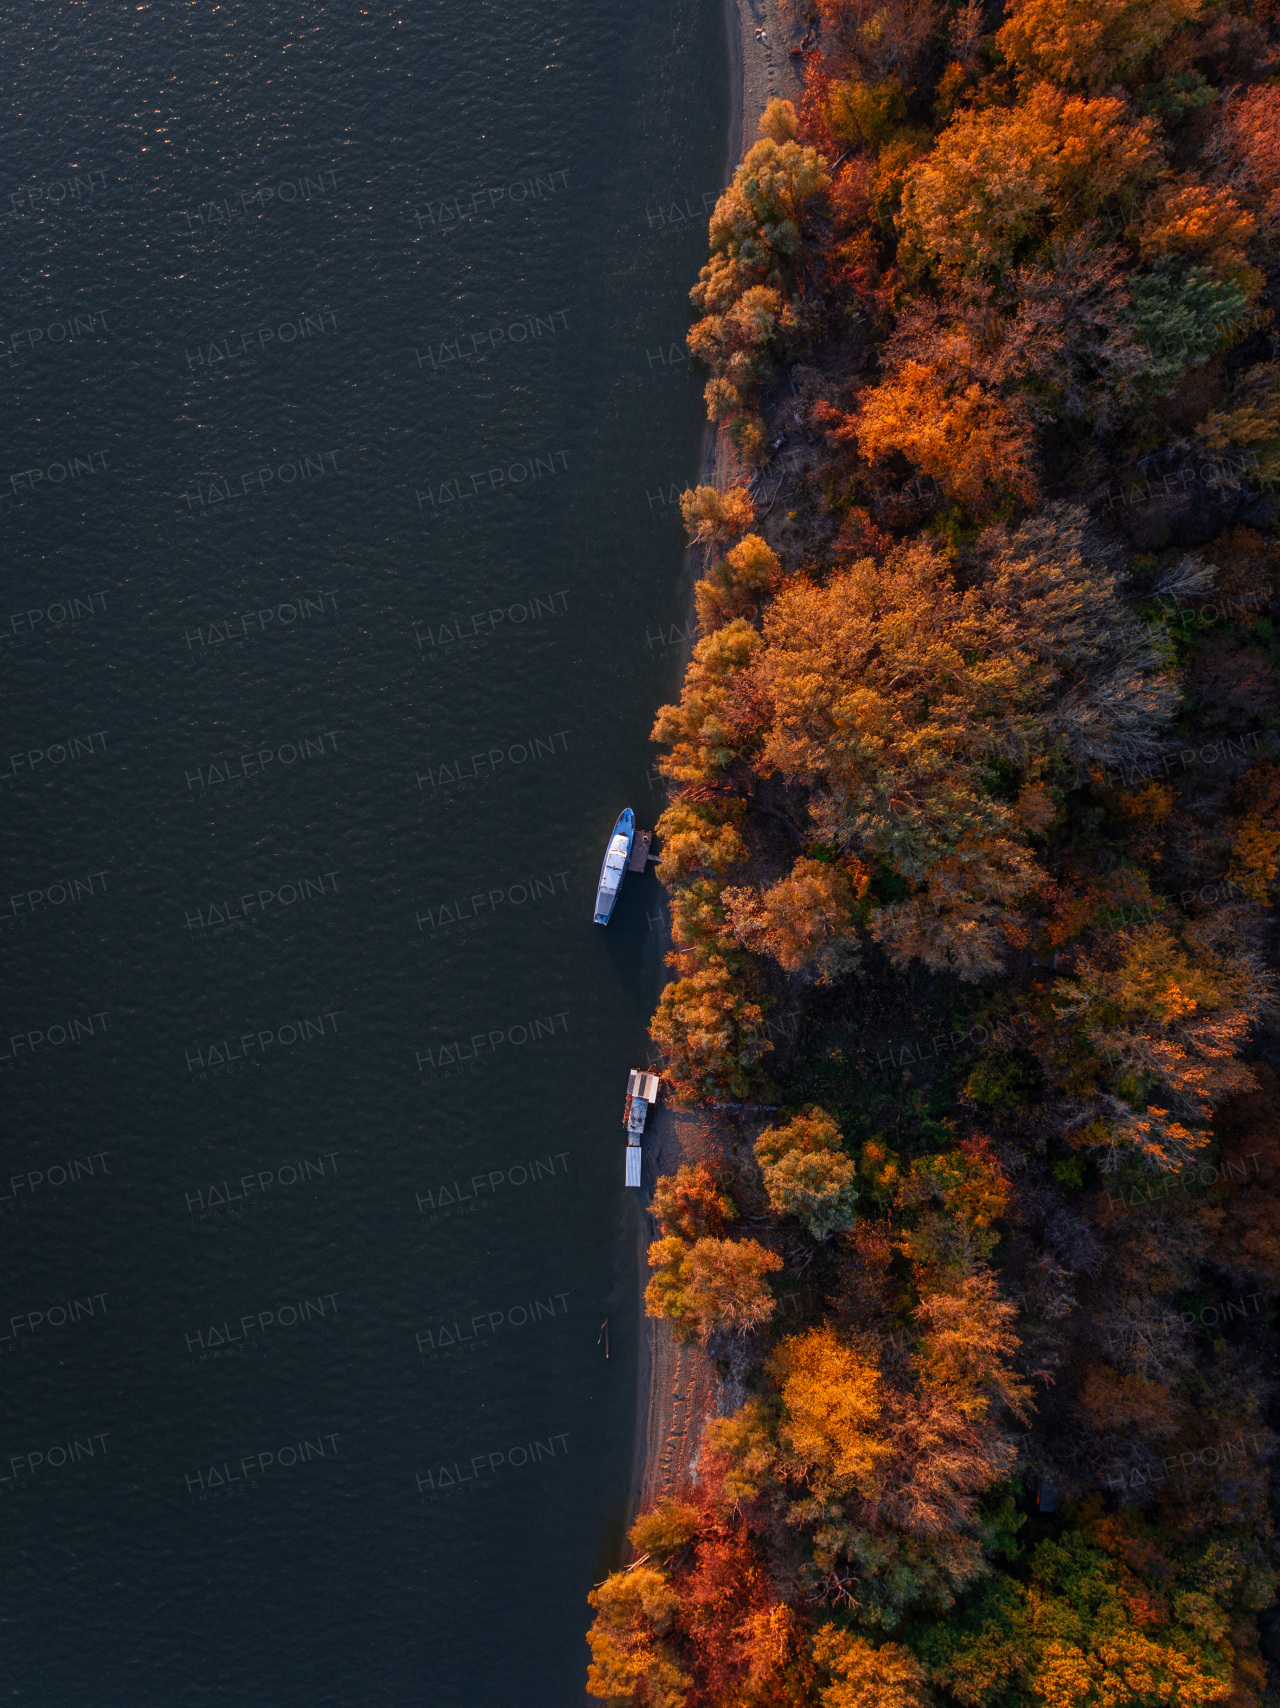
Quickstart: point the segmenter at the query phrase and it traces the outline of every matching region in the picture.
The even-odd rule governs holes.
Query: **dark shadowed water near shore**
[[[697,472],[701,389],[679,359],[710,200],[723,178],[727,104],[724,12],[718,0],[659,0],[643,8],[563,2],[535,7],[26,6],[8,24],[3,219],[4,794],[3,1233],[5,1691],[13,1701],[87,1708],[417,1703],[559,1708],[583,1698],[585,1599],[621,1534],[635,1415],[635,1204],[623,1192],[621,1101],[661,978],[655,875],[629,879],[607,934],[590,924],[595,875],[616,812],[657,815],[647,728],[678,682],[688,581],[674,496]]]

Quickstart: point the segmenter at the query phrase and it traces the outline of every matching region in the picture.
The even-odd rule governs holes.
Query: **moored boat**
[[[594,923],[607,925],[613,910],[631,852],[635,829],[635,818],[632,809],[625,809],[616,822],[602,865],[595,906]]]
[[[660,1076],[650,1070],[632,1069],[629,1075],[623,1118],[627,1133],[625,1180],[627,1187],[641,1187],[641,1138],[649,1111],[657,1100],[660,1086]]]
[[[648,1112],[657,1101],[660,1084],[660,1076],[652,1071],[634,1069],[630,1072],[624,1108],[623,1122],[629,1135],[635,1135],[634,1140],[630,1138],[628,1142],[639,1142],[639,1137],[644,1131]]]

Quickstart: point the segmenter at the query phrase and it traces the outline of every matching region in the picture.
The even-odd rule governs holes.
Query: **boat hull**
[[[635,833],[635,819],[633,809],[625,809],[619,817],[611,834],[599,879],[593,921],[600,925],[607,925],[612,914],[631,852]]]

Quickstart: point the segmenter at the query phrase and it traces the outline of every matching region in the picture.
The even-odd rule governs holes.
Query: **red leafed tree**
[[[1280,87],[1260,82],[1225,102],[1221,124],[1214,141],[1218,165],[1238,193],[1256,205],[1269,221],[1280,221]]]
[[[754,1708],[797,1708],[808,1699],[807,1686],[812,1675],[803,1628],[793,1609],[779,1605],[765,1560],[745,1526],[718,1528],[699,1540],[695,1567],[682,1585],[683,1608],[695,1681],[688,1708],[717,1708],[730,1703],[752,1704]]]

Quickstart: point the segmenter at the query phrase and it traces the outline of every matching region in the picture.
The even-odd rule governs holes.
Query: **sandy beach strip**
[[[636,1431],[627,1516],[687,1484],[695,1472],[705,1418],[716,1413],[719,1385],[713,1363],[703,1347],[678,1345],[669,1322],[646,1318],[641,1305]],[[637,1248],[641,1293],[649,1277],[647,1249],[657,1230],[646,1208],[658,1178],[705,1153],[713,1120],[709,1114],[659,1106],[650,1117],[644,1139],[642,1174],[645,1196],[644,1227]]]
[[[790,27],[778,0],[726,0],[731,69],[730,154],[726,179],[758,137],[758,121],[769,99],[779,97],[799,102],[804,86],[799,60],[791,57],[790,48],[798,44],[803,31]]]

